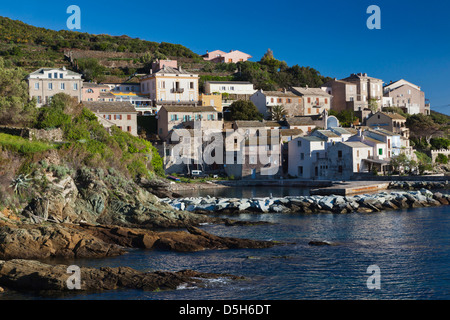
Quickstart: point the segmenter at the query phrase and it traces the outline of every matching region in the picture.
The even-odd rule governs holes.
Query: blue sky
[[[20,4],[13,2],[3,2],[0,8],[0,15],[23,21],[32,25],[57,30],[66,29],[67,7],[74,4],[81,8],[81,31],[96,34],[126,35],[156,42],[168,42],[181,44],[200,54],[213,50],[240,50],[253,55],[252,61],[258,61],[268,48],[273,49],[275,58],[286,61],[290,65],[309,66],[318,70],[323,75],[342,79],[352,73],[364,72],[388,82],[403,78],[422,87],[434,110],[450,114],[450,85],[448,79],[450,72],[450,1],[387,0],[364,0],[280,1],[230,0],[225,2],[172,0],[168,1],[91,1],[80,0],[62,1],[37,1],[21,0]],[[381,30],[369,30],[365,24],[370,15],[365,12],[370,5],[378,5],[381,10]]]

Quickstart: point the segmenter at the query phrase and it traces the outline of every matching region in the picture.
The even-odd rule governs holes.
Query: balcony
[[[172,91],[172,93],[184,93],[184,88],[174,88],[170,91]]]

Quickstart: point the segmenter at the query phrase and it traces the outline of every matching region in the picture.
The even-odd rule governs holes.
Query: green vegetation
[[[435,161],[436,162],[442,164],[448,164],[448,162],[449,158],[446,155],[439,153],[436,158]]]
[[[37,141],[32,141],[25,139],[21,137],[11,135],[3,133],[0,133],[0,144],[1,148],[7,150],[19,153],[23,155],[31,155],[36,153],[40,153],[55,148],[53,144]]]
[[[11,125],[15,125],[20,123],[29,124],[35,113],[35,101],[29,101],[28,97],[28,85],[22,80],[26,77],[26,72],[20,68],[12,66],[11,62],[0,57],[0,125],[6,124]]]
[[[277,121],[281,121],[282,120],[286,117],[287,113],[287,112],[282,105],[275,105],[277,106],[273,106],[271,112],[271,120]]]
[[[346,127],[350,127],[353,125],[351,124],[359,123],[360,119],[353,114],[355,113],[351,110],[343,110],[339,112],[338,112],[334,110],[330,110],[328,115],[335,116],[339,121],[341,126]]]
[[[239,120],[263,120],[263,116],[260,112],[259,114],[257,107],[250,101],[239,100],[234,102],[230,105],[230,117],[232,121]]]

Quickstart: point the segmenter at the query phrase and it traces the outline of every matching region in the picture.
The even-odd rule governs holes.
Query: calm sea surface
[[[439,207],[369,214],[319,214],[315,215],[245,214],[235,218],[254,221],[271,221],[274,225],[228,227],[221,225],[206,225],[201,228],[216,235],[279,241],[286,243],[269,249],[211,250],[193,253],[181,253],[134,250],[124,256],[98,260],[77,260],[72,263],[82,266],[98,267],[103,266],[127,266],[144,271],[161,270],[176,271],[184,269],[192,269],[205,272],[226,273],[245,276],[247,280],[233,281],[222,279],[208,282],[205,287],[187,288],[164,292],[146,292],[129,290],[71,296],[64,299],[164,299],[168,300],[247,299],[282,300],[301,299],[450,299],[450,207]],[[367,268],[372,265],[380,267],[381,290],[368,290],[367,285]],[[324,240],[334,242],[336,246],[308,246],[310,240]],[[36,299],[37,297],[25,295],[15,295],[23,299]],[[12,292],[3,298],[14,297]]]

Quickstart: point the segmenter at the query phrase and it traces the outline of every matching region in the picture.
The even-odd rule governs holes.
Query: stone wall
[[[441,149],[439,150],[432,150],[431,153],[432,162],[434,163],[438,154],[443,154],[447,156],[448,158],[450,155],[450,149]]]
[[[56,129],[48,129],[50,130],[43,129],[21,128],[12,127],[4,126],[0,126],[0,133],[4,133],[16,136],[19,136],[29,140],[51,141],[52,142],[63,142],[63,134],[62,130],[58,128]]]

